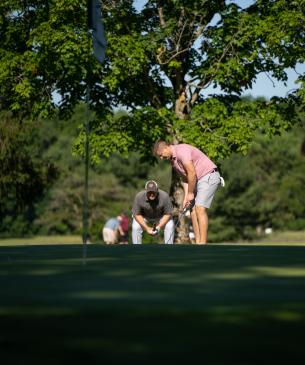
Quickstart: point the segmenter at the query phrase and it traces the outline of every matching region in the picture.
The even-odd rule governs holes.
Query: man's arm
[[[164,227],[168,222],[171,218],[171,214],[164,214],[162,218],[160,220],[157,226],[156,227],[157,230],[161,229],[165,228]]]
[[[183,166],[186,172],[187,184],[187,191],[185,191],[186,195],[185,196],[184,203],[185,201],[185,206],[190,205],[192,200],[194,199],[194,193],[197,181],[195,168],[192,162],[190,161],[191,162],[183,163]],[[184,188],[186,189],[185,185]]]
[[[153,235],[157,234],[156,233],[153,229],[153,228],[147,225],[145,221],[143,216],[141,215],[134,215],[135,220],[140,224],[144,231],[145,230],[148,234]]]
[[[118,228],[120,235],[123,236],[124,234],[124,232],[120,224],[118,227]]]
[[[183,181],[182,180],[183,191],[184,189],[184,194],[183,207],[185,207],[187,201],[188,187],[188,183]]]

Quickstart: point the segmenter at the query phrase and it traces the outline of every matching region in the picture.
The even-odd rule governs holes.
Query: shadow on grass
[[[271,364],[278,358],[291,362],[304,357],[305,321],[305,247],[271,246],[209,246],[205,247],[176,245],[110,246],[95,245],[89,246],[87,264],[82,264],[82,249],[80,245],[59,246],[0,247],[0,289],[1,350],[2,358],[21,364],[30,363],[62,364],[75,363],[145,363],[188,361],[196,355],[204,362],[210,364]]]

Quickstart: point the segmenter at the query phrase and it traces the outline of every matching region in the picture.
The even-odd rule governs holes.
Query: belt
[[[218,172],[218,168],[215,168],[208,173],[209,174],[213,173]]]

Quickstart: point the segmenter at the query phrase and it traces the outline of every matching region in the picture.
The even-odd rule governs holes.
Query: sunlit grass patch
[[[29,238],[18,238],[0,239],[0,246],[4,246],[25,245],[46,245],[51,244],[49,245],[60,244],[81,244],[82,240],[80,236],[72,235],[68,236],[36,236]]]

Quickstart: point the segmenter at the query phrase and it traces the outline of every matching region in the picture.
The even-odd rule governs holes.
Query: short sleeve
[[[137,194],[134,200],[132,210],[133,215],[139,215],[141,211],[140,203],[140,199],[139,194]]]
[[[177,158],[182,164],[187,163],[192,161],[192,156],[191,149],[183,146],[184,147],[179,148],[177,152]]]
[[[172,214],[172,204],[169,196],[167,194],[166,200],[165,198],[164,210],[164,214]]]

